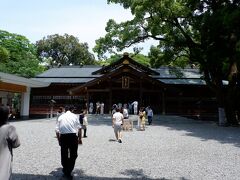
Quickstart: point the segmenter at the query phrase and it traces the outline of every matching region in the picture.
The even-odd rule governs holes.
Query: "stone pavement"
[[[174,116],[154,116],[153,126],[147,126],[146,131],[139,131],[135,130],[123,133],[123,144],[115,142],[110,116],[103,116],[89,115],[88,137],[83,139],[83,145],[79,145],[78,156],[73,174],[75,179],[108,180],[112,179],[116,180],[139,179],[156,180],[154,179],[169,180],[188,180],[192,179],[223,180],[237,180],[240,176],[240,129],[232,127],[219,127],[213,122],[200,121]],[[39,180],[46,179],[53,180],[62,178],[60,159],[60,148],[55,137],[55,119],[39,119],[37,120],[31,120],[11,122],[16,128],[20,136],[21,146],[14,150],[13,167],[13,179],[25,180],[26,179],[35,179]]]

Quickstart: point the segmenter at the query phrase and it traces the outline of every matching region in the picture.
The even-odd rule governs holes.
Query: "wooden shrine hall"
[[[186,68],[181,70],[182,74],[180,77],[171,72],[170,67],[161,67],[157,69],[153,69],[145,66],[137,62],[125,53],[122,58],[107,66],[73,66],[52,68],[34,78],[36,80],[50,83],[50,87],[38,88],[33,88],[31,92],[31,105],[30,114],[34,115],[41,114],[45,114],[39,112],[48,112],[50,99],[55,101],[55,108],[57,111],[57,107],[72,104],[79,110],[88,107],[90,102],[94,103],[94,107],[97,102],[104,102],[104,112],[109,113],[113,104],[119,104],[117,103],[128,104],[138,100],[139,107],[151,106],[155,113],[164,114],[191,115],[195,114],[199,116],[202,113],[217,113],[216,100],[202,79],[198,69],[192,68]]]
[[[134,101],[138,101],[140,106],[145,106],[150,105],[159,108],[163,105],[162,104],[158,107],[157,107],[159,103],[163,97],[163,83],[151,77],[155,75],[159,75],[159,73],[148,68],[138,63],[126,55],[118,61],[108,66],[103,67],[96,71],[92,73],[101,76],[80,86],[70,89],[69,91],[71,95],[85,95],[87,103],[92,102],[100,101],[106,103],[108,109],[114,104],[123,103],[121,104],[126,104],[130,103]],[[162,106],[162,111],[164,108]]]

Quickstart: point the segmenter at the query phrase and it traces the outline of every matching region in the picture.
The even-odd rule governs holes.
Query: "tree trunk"
[[[218,90],[217,96],[218,106],[218,110],[219,120],[218,122],[220,126],[236,126],[239,124],[238,122],[236,104],[236,100],[235,91],[230,87],[224,90]]]
[[[238,123],[237,112],[237,95],[236,88],[233,86],[229,86],[226,93],[225,109],[227,121],[227,125],[234,126],[238,126],[239,122]]]
[[[224,92],[222,88],[218,88],[217,90],[216,88],[216,98],[218,105],[218,122],[219,126],[225,126],[227,122],[226,115],[225,107],[224,105],[225,99]]]

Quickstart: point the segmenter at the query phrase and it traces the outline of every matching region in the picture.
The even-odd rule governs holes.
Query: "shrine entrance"
[[[164,84],[150,76],[154,75],[158,75],[158,73],[138,63],[125,55],[122,59],[93,73],[94,74],[100,74],[101,76],[81,86],[76,87],[69,90],[71,95],[84,95],[86,100],[87,105],[91,102],[95,103],[99,101],[100,102],[104,102],[105,106],[105,113],[109,112],[113,104],[117,104],[119,103],[123,104],[127,103],[128,104],[134,101],[138,101],[139,105],[145,107],[150,105],[156,112],[161,112],[158,106],[163,99],[162,96],[162,91],[160,91],[164,89]]]

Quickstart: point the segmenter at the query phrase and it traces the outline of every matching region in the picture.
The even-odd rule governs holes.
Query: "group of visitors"
[[[95,107],[95,111],[94,110],[94,106],[93,102],[90,102],[89,105],[88,112],[89,114],[93,114],[95,112],[95,114],[99,114],[103,115],[104,113],[104,102],[97,101]]]
[[[152,124],[153,112],[153,111],[150,106],[146,107],[147,108],[142,107],[141,106],[139,110],[137,115],[137,113],[136,113],[138,109],[138,103],[137,101],[133,101],[135,102],[131,103],[133,106],[134,114],[139,116],[138,120],[138,124],[139,130],[145,130],[145,122],[147,117],[148,123],[150,125]],[[112,107],[112,115],[116,112],[116,108],[117,110],[118,108],[123,115],[125,120],[129,118],[129,105],[124,103],[123,108],[120,103],[120,106],[116,104],[115,103]]]
[[[112,110],[116,109],[117,106],[120,110],[124,108],[125,109],[128,111],[128,114],[133,114],[137,115],[138,109],[138,101],[132,101],[134,102],[124,103],[125,104],[121,103],[115,104],[112,106]]]
[[[153,115],[153,111],[149,105],[147,108],[141,107],[139,111],[138,125],[139,129],[139,130],[143,130],[144,131],[145,129],[146,119],[147,117],[148,123],[150,126],[152,123]]]
[[[137,115],[138,106],[138,102],[136,101],[135,101],[131,103],[123,103],[125,104],[121,103],[115,104],[112,106],[112,110],[117,108],[115,107],[118,107],[120,109],[126,108],[127,109],[129,114],[133,114]],[[94,107],[94,103],[92,102],[89,103],[88,112],[90,114],[102,114],[103,116],[104,112],[104,103],[99,101],[97,101]]]
[[[119,143],[122,143],[122,130],[125,122],[124,119],[128,119],[128,121],[129,121],[131,126],[133,127],[132,120],[129,120],[129,115],[127,106],[125,103],[124,106],[120,108],[117,104],[114,104],[112,107],[112,126],[113,126],[116,139]],[[145,126],[146,116],[148,120],[148,124],[150,125],[152,124],[153,112],[153,111],[149,105],[147,108],[142,107],[139,109],[138,118],[138,129],[142,131],[146,130],[145,129]]]
[[[75,112],[74,114],[75,108],[72,106],[67,106],[64,108],[60,107],[57,114],[55,132],[56,130],[56,135],[61,151],[61,163],[63,168],[62,171],[65,177],[69,179],[73,179],[71,174],[74,168],[76,159],[78,155],[78,145],[82,143],[82,138],[87,138],[87,127],[88,123],[87,116],[87,109],[81,110],[79,117]],[[0,109],[0,179],[10,179],[12,171],[12,149],[20,146],[20,142],[15,127],[9,124],[8,123],[9,114],[10,112],[8,107],[1,106]],[[122,127],[124,120],[129,118],[128,108],[125,103],[120,109],[115,103],[112,110],[112,125],[117,142],[122,143]],[[150,107],[145,108],[141,107],[138,114],[139,118],[139,130],[145,130],[145,121],[147,116],[149,125],[153,124],[152,123],[153,112]]]

